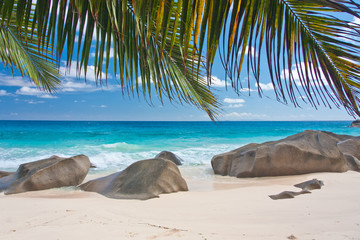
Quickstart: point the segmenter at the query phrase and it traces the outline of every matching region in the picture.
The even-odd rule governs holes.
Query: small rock
[[[306,181],[295,185],[294,186],[303,189],[301,190],[306,190],[321,189],[322,185],[323,187],[324,185],[323,181],[315,179],[311,179],[313,180]]]
[[[270,198],[274,200],[285,199],[294,198],[294,197],[302,194],[306,194],[311,193],[311,192],[307,190],[303,190],[298,192],[289,191],[285,191],[275,195],[269,195]]]

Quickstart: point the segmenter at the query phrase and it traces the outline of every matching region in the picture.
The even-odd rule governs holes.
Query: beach
[[[96,193],[80,191],[74,187],[60,188],[9,195],[0,194],[0,239],[34,239],[38,240],[95,239],[197,239],[205,240],[242,239],[317,239],[360,239],[360,192],[356,190],[360,182],[360,173],[352,171],[341,173],[316,173],[292,176],[249,178],[238,178],[215,175],[209,162],[214,155],[226,152],[253,142],[258,143],[276,140],[310,129],[326,131],[356,136],[360,136],[360,128],[349,128],[350,122],[224,122],[215,124],[210,122],[76,122],[32,121],[2,121],[0,127],[0,171],[15,171],[21,163],[34,161],[56,155],[68,157],[84,153],[97,168],[92,168],[83,182],[123,170],[136,161],[152,158],[161,151],[166,150],[173,152],[183,159],[183,164],[179,169],[189,188],[188,192],[161,194],[160,197],[147,200],[129,200],[111,199]],[[311,190],[311,194],[299,195],[292,199],[273,200],[268,196],[287,191],[300,191],[292,185],[316,178],[324,182],[324,186],[318,190]]]
[[[356,190],[360,182],[360,174],[352,171],[344,173],[320,173],[292,176],[238,179],[231,177],[214,176],[204,179],[194,178],[193,169],[180,168],[189,186],[189,192],[183,192],[159,195],[161,197],[143,201],[110,199],[96,193],[84,192],[69,188],[54,189],[10,195],[0,195],[0,239],[149,239],[295,239],[360,239],[360,192]],[[323,189],[313,190],[311,194],[300,195],[292,199],[272,200],[267,196],[287,190],[296,190],[292,185],[315,178],[324,181]]]

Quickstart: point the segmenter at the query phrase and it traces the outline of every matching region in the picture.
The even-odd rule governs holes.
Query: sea
[[[210,174],[212,156],[230,151],[250,143],[259,143],[281,139],[308,129],[327,131],[347,135],[360,136],[360,128],[350,128],[351,121],[250,121],[228,122],[165,122],[131,121],[127,122],[119,121],[6,121],[0,121],[0,170],[7,171],[15,171],[20,164],[47,158],[53,155],[68,157],[81,154],[86,154],[97,168],[91,169],[90,174],[121,171],[136,161],[153,158],[161,151],[171,151],[183,159],[183,166],[188,168],[195,167],[206,169],[205,174]]]

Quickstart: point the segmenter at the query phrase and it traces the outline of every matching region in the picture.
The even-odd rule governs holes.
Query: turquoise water
[[[123,169],[130,164],[136,161],[153,157],[161,151],[165,150],[174,152],[182,158],[185,166],[191,166],[208,165],[214,155],[229,151],[252,142],[259,143],[266,141],[277,140],[308,129],[329,131],[340,134],[360,135],[360,129],[348,127],[351,121],[321,122],[220,122],[216,123],[208,122],[98,122],[76,121],[0,121],[0,170],[14,170],[22,163],[46,158],[52,155],[67,156],[86,154],[98,168],[91,171],[117,171]]]

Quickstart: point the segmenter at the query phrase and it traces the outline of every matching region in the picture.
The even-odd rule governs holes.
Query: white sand
[[[76,191],[69,189],[57,189],[5,196],[0,193],[0,239],[35,239],[39,240],[66,239],[98,239],[102,240],[113,239],[221,239],[314,239],[318,240],[331,239],[360,239],[360,173],[355,172],[339,173],[320,173],[297,176],[254,179],[239,179],[227,177],[217,177],[197,179],[187,176],[189,170],[182,169],[191,191],[164,195],[159,198],[145,201],[133,200],[119,200],[109,199],[98,194]],[[314,178],[322,179],[325,184],[321,190],[313,190],[312,194],[300,195],[293,199],[273,200],[267,196],[287,190],[298,190],[291,185]]]

